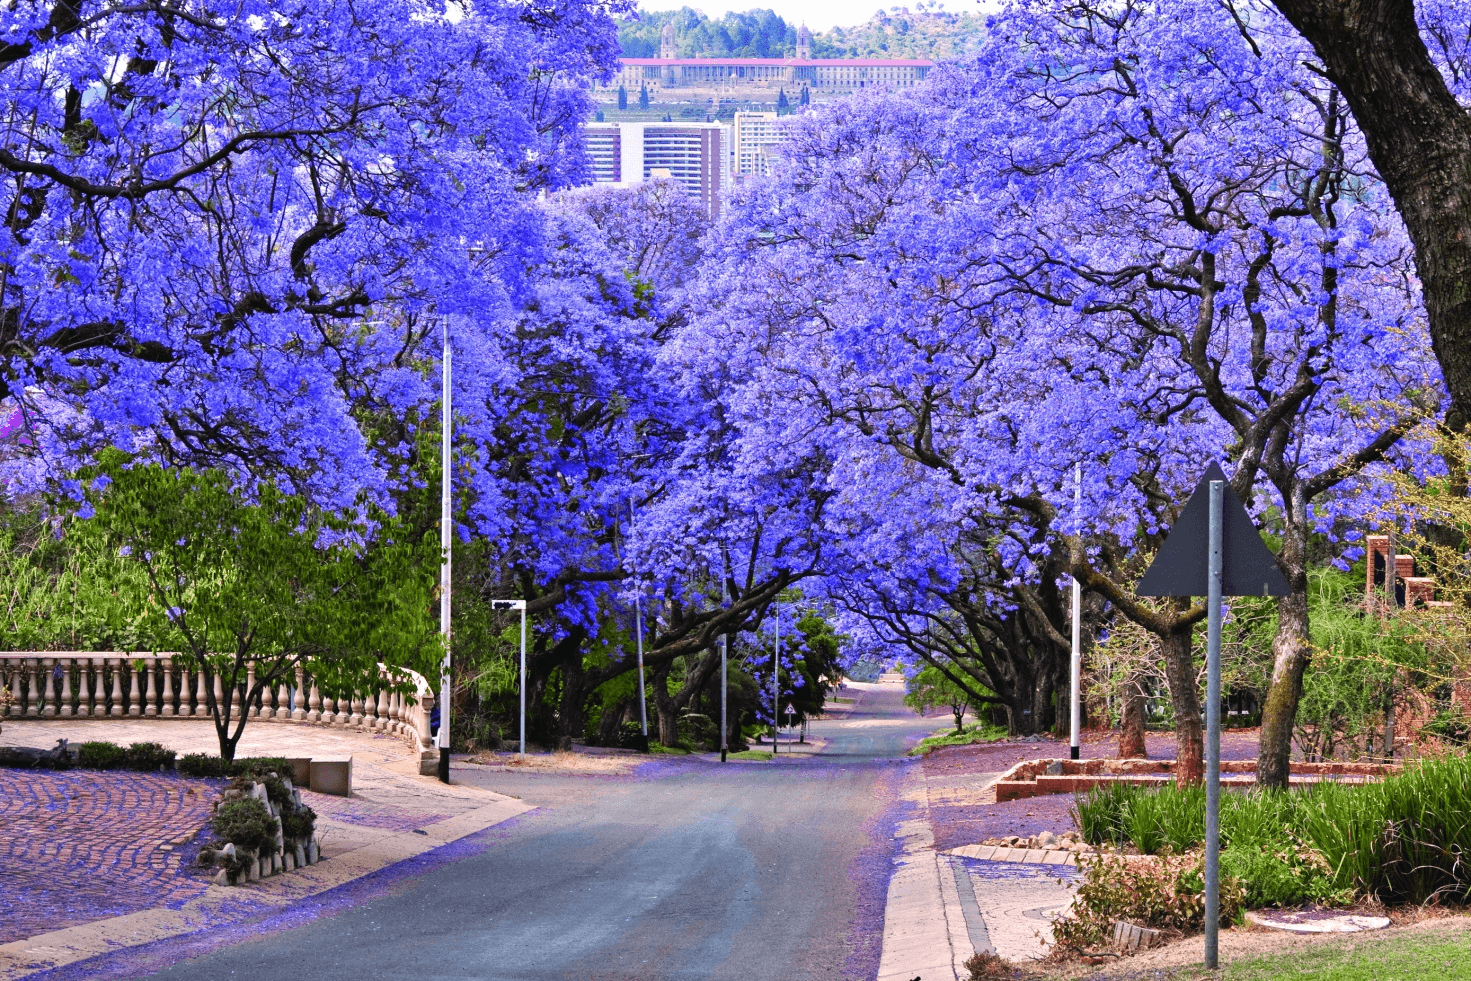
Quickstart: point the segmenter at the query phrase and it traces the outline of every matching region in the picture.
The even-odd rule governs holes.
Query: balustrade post
[[[113,717],[121,717],[126,714],[124,688],[123,669],[120,659],[108,658],[106,662],[108,674],[108,689],[110,706],[109,715]]]
[[[322,707],[323,703],[317,682],[313,677],[310,687],[310,693],[308,702],[309,710],[307,714],[307,720],[314,723],[322,722],[323,718]]]
[[[172,657],[162,657],[159,661],[159,666],[161,689],[161,697],[160,716],[165,717],[175,717],[174,699],[175,685],[175,665]]]
[[[402,716],[402,697],[398,690],[389,692],[389,730],[396,734],[401,732],[403,727]]]
[[[157,717],[159,713],[158,703],[159,701],[157,680],[158,659],[144,659],[143,663],[146,676],[146,684],[144,688],[144,697],[143,716],[148,717]]]
[[[364,720],[362,692],[354,690],[352,695],[351,704],[352,713],[349,721],[349,725],[355,727],[361,727]]]
[[[297,665],[295,669],[295,689],[294,706],[291,711],[290,718],[295,721],[301,721],[307,719],[307,713],[305,705],[307,689],[305,683],[304,666]]]
[[[433,739],[430,729],[430,724],[434,703],[434,696],[430,694],[420,694],[417,698],[419,711],[416,722],[419,739],[420,752],[433,749]]]
[[[56,702],[55,677],[54,667],[58,660],[54,658],[42,659],[42,669],[44,676],[41,717],[46,718],[53,718],[57,715]]]
[[[206,717],[210,715],[208,704],[207,684],[202,664],[195,664],[195,702],[193,713],[194,717]]]
[[[375,727],[380,730],[387,731],[389,724],[389,709],[388,694],[386,690],[380,689],[377,696],[377,707]]]
[[[23,712],[22,692],[24,668],[24,661],[17,660],[9,662],[12,666],[10,670],[11,678],[11,699],[8,714],[13,717],[21,716]]]
[[[28,698],[25,715],[29,718],[39,718],[41,711],[40,684],[40,658],[28,658],[26,662],[29,674]]]
[[[72,666],[75,659],[71,658],[57,660],[63,665],[62,676],[62,689],[60,695],[60,704],[59,713],[61,717],[72,717],[75,713],[72,705],[73,695],[71,680]]]
[[[125,658],[124,662],[129,682],[129,708],[127,714],[131,717],[137,717],[142,715],[142,681],[140,669],[136,669],[133,658]]]
[[[323,725],[332,725],[336,724],[336,701],[329,692],[321,696],[321,711],[320,720]]]
[[[283,678],[278,681],[276,706],[274,718],[278,721],[284,721],[290,718],[290,706],[291,700],[290,687]]]
[[[213,682],[213,692],[216,705],[220,707],[223,719],[225,707],[225,693],[222,678],[220,673],[216,672]]]
[[[255,666],[253,662],[247,664],[247,678],[246,682],[247,700],[242,710],[246,717],[252,719],[260,717],[259,699],[252,696],[255,685]]]
[[[93,685],[93,694],[91,714],[94,717],[105,717],[107,713],[106,658],[91,658],[91,669]]]
[[[351,724],[351,717],[349,712],[350,704],[350,699],[339,692],[336,702],[337,711],[335,717],[335,724],[341,726],[347,726]]]

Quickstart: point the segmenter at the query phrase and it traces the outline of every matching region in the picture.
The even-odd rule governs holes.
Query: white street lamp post
[[[442,383],[441,510],[441,537],[442,559],[440,590],[440,626],[444,647],[441,678],[439,708],[440,721],[437,736],[439,752],[438,775],[441,782],[449,784],[450,721],[452,685],[451,636],[451,477],[452,465],[451,349],[449,341],[448,318],[443,323]]]
[[[492,610],[519,610],[521,614],[520,667],[519,701],[520,707],[520,730],[519,753],[523,759],[526,753],[526,662],[527,640],[527,606],[525,600],[496,600],[491,602]]]

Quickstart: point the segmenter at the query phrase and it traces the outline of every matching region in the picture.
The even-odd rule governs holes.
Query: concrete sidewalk
[[[462,784],[445,785],[418,774],[418,758],[404,740],[381,735],[291,723],[248,723],[238,751],[238,756],[353,756],[354,784],[350,799],[305,792],[302,799],[318,813],[317,830],[323,861],[314,866],[237,887],[208,886],[194,898],[170,908],[159,906],[0,944],[0,981],[8,981],[117,950],[223,926],[289,906],[485,829],[532,808],[516,799]],[[207,720],[120,720],[6,720],[0,744],[49,747],[62,737],[74,743],[100,739],[124,745],[136,741],[155,741],[181,753],[219,751],[213,727]],[[61,847],[53,853],[58,877],[87,873],[60,863]],[[67,823],[85,826],[87,816],[72,813]],[[140,845],[162,848],[166,843],[148,841]]]
[[[908,765],[900,799],[911,806],[913,815],[895,830],[900,843],[886,903],[883,948],[877,981],[912,981],[917,975],[927,981],[960,981],[970,975],[963,964],[976,952],[992,951],[1013,962],[1045,957],[1052,937],[1051,923],[1070,906],[1077,868],[1044,861],[1040,851],[1036,862],[979,860],[968,856],[976,853],[974,845],[937,853],[930,818],[930,804],[961,796],[982,804],[1000,773],[931,786],[921,760]],[[1007,850],[1004,859],[1032,857]]]

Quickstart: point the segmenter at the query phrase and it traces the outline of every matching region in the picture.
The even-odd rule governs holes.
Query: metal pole
[[[1077,578],[1073,576],[1071,603],[1071,648],[1070,755],[1073,760],[1080,759],[1081,702],[1081,631],[1080,624],[1081,602],[1081,587]],[[1075,468],[1075,518],[1081,512],[1081,463]]]
[[[527,604],[521,603],[521,756],[523,760],[527,754]]]
[[[1211,481],[1208,544],[1208,635],[1206,713],[1206,773],[1205,898],[1205,967],[1214,970],[1218,965],[1219,899],[1220,710],[1221,696],[1221,618],[1223,551],[1223,513],[1224,481]]]
[[[439,750],[438,775],[440,782],[449,783],[452,667],[451,656],[451,524],[452,520],[451,491],[452,454],[451,353],[447,317],[443,324],[442,382],[442,435],[441,458],[442,479],[441,498],[441,539],[442,559],[440,590],[440,627],[444,645],[440,691],[440,718],[437,742]]]
[[[779,607],[773,606],[775,635],[773,657],[773,680],[772,684],[773,702],[773,722],[772,729],[773,755],[777,754],[779,738],[779,663],[780,641],[780,618]]]
[[[1385,617],[1392,616],[1397,610],[1398,604],[1395,585],[1395,568],[1397,564],[1395,548],[1395,534],[1392,528],[1387,533],[1385,564]],[[1396,675],[1392,674],[1389,685],[1388,701],[1386,707],[1384,737],[1384,750],[1382,754],[1387,761],[1393,762],[1394,756],[1395,721],[1394,698]],[[1405,605],[1409,606],[1409,598],[1407,594]]]
[[[721,732],[720,745],[721,759],[722,763],[727,762],[728,742],[727,700],[728,682],[728,675],[727,671],[729,632],[722,633],[721,644],[721,675],[720,718]],[[728,589],[722,574],[722,608],[728,604]]]
[[[648,731],[646,707],[646,695],[644,665],[641,604],[641,598],[637,593],[635,597],[636,618],[637,662],[641,734],[647,747]],[[632,502],[630,500],[631,530],[633,522],[636,518]]]

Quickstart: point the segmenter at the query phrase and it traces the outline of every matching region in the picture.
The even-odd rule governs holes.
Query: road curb
[[[877,981],[911,981],[917,975],[927,980],[960,981],[960,963],[969,957],[968,936],[953,875],[933,848],[933,833],[930,825],[927,788],[921,762],[911,763],[901,785],[900,799],[916,806],[915,818],[900,822],[895,832],[902,844],[889,885],[885,909],[883,942]]]
[[[189,934],[227,922],[244,901],[284,909],[297,902],[321,894],[496,825],[535,808],[531,805],[500,795],[482,792],[496,799],[480,807],[407,832],[387,836],[294,872],[238,887],[210,886],[203,895],[176,910],[156,908],[75,926],[0,945],[0,981],[11,981],[104,954]],[[258,915],[262,910],[255,907],[249,915]]]

